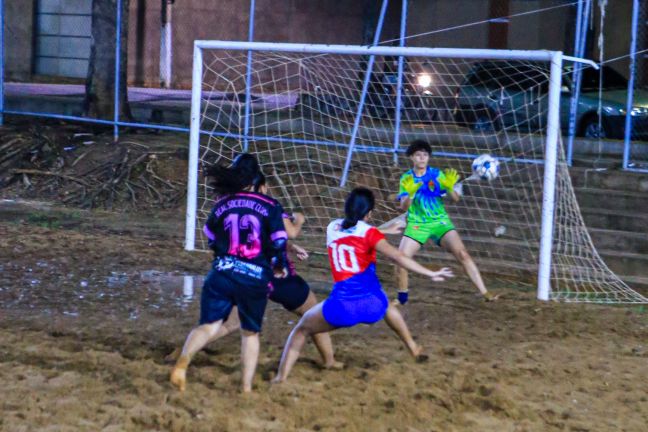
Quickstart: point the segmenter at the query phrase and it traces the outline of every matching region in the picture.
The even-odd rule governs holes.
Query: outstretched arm
[[[301,231],[301,229],[305,221],[305,216],[301,213],[296,212],[290,217],[286,217],[284,214],[283,220],[285,228],[287,234],[289,239],[293,239],[297,238]]]
[[[409,270],[430,278],[434,281],[440,282],[446,279],[454,276],[451,269],[445,267],[440,269],[439,271],[433,271],[421,265],[411,258],[407,256],[383,239],[376,244],[376,250],[385,255],[402,267]]]
[[[399,208],[404,211],[407,211],[412,201],[418,190],[422,187],[423,183],[419,181],[418,183],[411,174],[405,173],[401,178],[399,184],[399,192],[397,196],[399,203]]]
[[[460,197],[458,193],[454,189],[454,187],[460,179],[460,175],[458,173],[455,169],[447,169],[439,174],[438,180],[441,187],[451,198],[455,203],[459,201]]]
[[[454,203],[456,203],[460,200],[460,196],[454,189],[450,191],[449,190],[448,194]]]
[[[405,196],[399,200],[399,209],[403,211],[407,211],[409,208],[411,204],[411,199],[409,196]]]
[[[288,247],[291,252],[295,253],[299,260],[302,261],[308,259],[309,255],[307,250],[293,242],[289,242]]]
[[[406,227],[405,214],[402,214],[391,220],[381,225],[376,228],[383,234],[401,234],[405,227]]]

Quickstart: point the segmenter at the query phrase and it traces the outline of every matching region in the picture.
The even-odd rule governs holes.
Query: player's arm
[[[411,198],[408,196],[404,196],[399,199],[399,209],[403,211],[407,211],[409,208],[411,204]]]
[[[407,211],[410,206],[415,195],[418,190],[422,185],[422,182],[416,182],[411,174],[406,173],[401,176],[399,184],[399,193],[397,196],[399,203],[399,208],[403,211]]]
[[[283,214],[283,210],[280,205],[276,205],[270,212],[268,219],[269,239],[271,243],[270,248],[272,252],[271,255],[272,266],[275,277],[282,278],[286,277],[288,274],[288,264],[287,249],[288,235],[284,225]]]
[[[291,241],[291,242],[288,243],[288,247],[289,251],[295,253],[295,254],[301,262],[302,261],[308,259],[309,255],[307,250],[302,247]]]
[[[405,227],[406,227],[405,214],[403,214],[381,225],[376,228],[383,234],[391,234],[389,235],[401,234]]]
[[[208,245],[211,247],[216,239],[216,235],[217,229],[215,222],[215,217],[213,211],[211,211],[205,224],[203,227],[203,232],[208,239]]]
[[[441,187],[452,200],[452,201],[456,203],[460,200],[460,196],[454,189],[455,185],[459,182],[460,176],[455,169],[447,169],[439,173],[438,179],[437,179]]]
[[[291,216],[284,213],[282,216],[284,224],[285,229],[289,239],[293,239],[297,238],[301,231],[303,225],[305,221],[304,214],[296,212]]]
[[[410,257],[408,257],[384,239],[382,239],[375,246],[376,250],[383,254],[400,266],[406,269],[430,278],[434,281],[439,282],[454,276],[452,270],[446,267],[442,268],[438,271],[433,271],[421,265]]]

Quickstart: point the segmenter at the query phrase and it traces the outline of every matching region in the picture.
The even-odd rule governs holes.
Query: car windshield
[[[538,67],[531,67],[527,65],[517,65],[513,67],[509,64],[493,64],[486,64],[476,69],[469,75],[467,83],[471,85],[480,85],[495,88],[508,88],[513,90],[524,91],[539,84],[544,92],[548,89],[548,71]],[[590,67],[584,67],[582,71],[581,92],[587,92],[598,91],[601,77],[602,79],[602,91],[627,89],[628,80],[610,66],[603,66],[600,71]],[[563,78],[563,84],[571,88],[572,68],[566,68]]]
[[[602,74],[602,90],[618,90],[627,89],[628,82],[624,77],[609,66],[603,66],[601,70],[595,70],[594,68],[588,67],[583,69],[581,87],[581,92],[590,92],[599,90],[600,79]]]

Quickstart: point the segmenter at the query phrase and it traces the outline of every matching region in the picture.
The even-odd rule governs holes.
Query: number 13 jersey
[[[365,292],[376,288],[381,289],[376,273],[375,265],[376,261],[376,244],[385,237],[378,229],[360,220],[354,227],[342,230],[342,219],[338,219],[331,222],[327,228],[327,246],[330,263],[335,284],[334,289],[342,289],[350,295],[356,294],[360,295]]]
[[[282,216],[283,209],[279,202],[272,198],[263,194],[248,192],[240,192],[235,194],[224,196],[217,200],[209,215],[203,231],[209,240],[209,246],[214,252],[215,258],[230,257],[260,266],[265,269],[270,269],[270,260],[281,253],[285,254],[285,245],[282,251],[275,248],[273,244],[278,240],[287,239]]]

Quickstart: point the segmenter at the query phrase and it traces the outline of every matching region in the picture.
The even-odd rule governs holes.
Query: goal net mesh
[[[548,63],[524,61],[490,61],[455,58],[403,57],[401,95],[398,99],[398,57],[291,53],[254,51],[248,75],[248,52],[232,50],[203,50],[202,100],[201,104],[198,199],[195,249],[208,249],[201,229],[213,203],[213,194],[202,175],[206,166],[215,163],[226,164],[246,148],[257,156],[268,179],[269,192],[289,211],[302,211],[307,217],[302,240],[313,252],[325,252],[325,228],[332,219],[342,217],[345,196],[356,186],[367,186],[376,193],[375,225],[399,216],[395,196],[398,192],[400,175],[411,167],[404,150],[415,139],[427,140],[433,150],[429,164],[440,169],[455,168],[464,179],[462,200],[455,204],[446,199],[445,207],[481,272],[534,282],[537,276],[542,203],[545,133],[548,108]],[[607,303],[632,303],[648,301],[612,273],[596,251],[579,210],[560,142],[556,180],[556,203],[552,258],[552,298],[565,301]],[[494,181],[470,179],[472,159],[487,152],[500,160],[500,174]],[[418,256],[437,265],[452,263],[452,257],[430,242]],[[344,186],[340,186],[348,157],[351,161]],[[246,83],[250,85],[248,108],[246,112]]]

